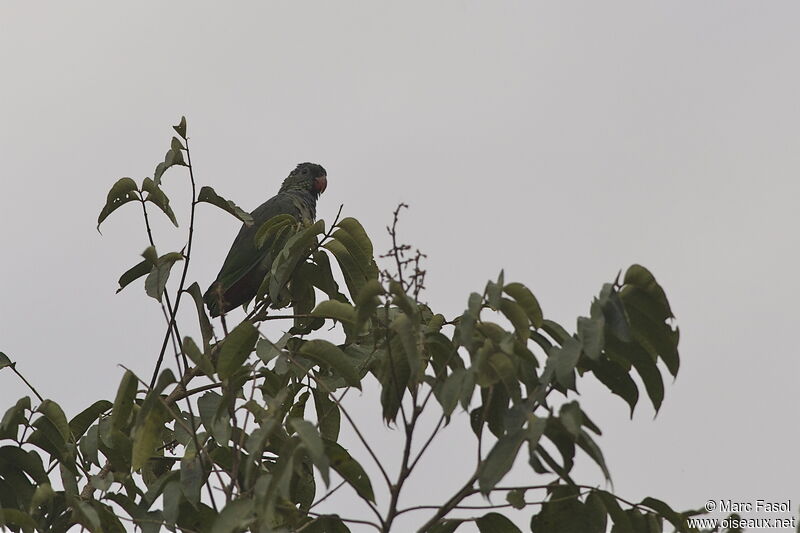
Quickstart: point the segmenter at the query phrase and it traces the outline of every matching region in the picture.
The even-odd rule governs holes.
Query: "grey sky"
[[[402,236],[429,254],[427,300],[448,317],[462,312],[468,295],[505,267],[506,279],[525,282],[539,298],[546,315],[572,328],[601,286],[634,261],[646,265],[666,289],[681,329],[682,367],[657,419],[644,400],[631,423],[624,402],[587,383],[583,407],[604,430],[602,445],[619,494],[634,501],[649,494],[682,508],[699,507],[708,499],[793,500],[795,515],[800,497],[797,479],[797,330],[800,260],[797,249],[800,142],[799,5],[795,2],[402,2],[401,3],[333,2],[223,4],[178,2],[141,4],[4,2],[0,7],[0,180],[2,186],[0,346],[41,389],[73,414],[98,397],[113,397],[123,364],[148,377],[163,331],[159,308],[137,285],[115,296],[116,277],[136,261],[146,243],[138,210],[122,208],[104,224],[102,238],[93,228],[108,188],[118,176],[148,176],[168,146],[172,124],[186,114],[198,180],[250,210],[274,193],[287,172],[299,161],[317,161],[329,170],[329,187],[319,204],[319,216],[331,220],[339,205],[364,223],[380,250],[389,247],[383,229],[398,201],[411,204],[401,223]],[[434,449],[412,501],[443,502],[445,489],[431,489],[432,480],[458,485],[473,465],[464,416],[445,435],[451,439]],[[236,220],[210,207],[200,210],[192,275],[205,287],[213,278],[237,228]],[[356,412],[374,412],[375,434],[389,451],[400,435],[381,430],[376,397],[365,394]],[[175,169],[164,177],[178,215],[186,215],[184,177]],[[0,408],[28,392],[9,374],[0,372]],[[158,246],[161,252],[182,247],[183,233],[174,232]],[[367,515],[346,497],[336,502],[338,512]],[[600,475],[583,457],[578,471],[598,483]]]

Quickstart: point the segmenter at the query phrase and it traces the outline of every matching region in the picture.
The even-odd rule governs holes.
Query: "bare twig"
[[[348,482],[344,480],[337,485],[318,500],[310,505],[308,509],[311,509],[324,501],[329,497],[335,493],[336,491]]]
[[[185,138],[186,153],[192,192],[192,197],[190,213],[190,222],[188,232],[188,241],[184,258],[184,264],[181,277],[176,295],[174,307],[171,311],[171,321],[164,339],[151,382],[151,388],[154,387],[155,383],[164,355],[169,338],[170,332],[175,326],[177,315],[183,292],[190,262],[193,240],[195,215],[197,202],[196,183],[193,172],[188,138]],[[185,370],[189,368],[188,362],[181,345],[181,354],[183,357]]]
[[[25,384],[35,395],[39,399],[40,403],[45,401],[44,399],[35,388],[16,368],[16,361],[9,366],[11,369]]]
[[[416,465],[423,455],[441,428],[446,416],[442,414],[436,426],[429,437],[423,445],[415,458],[411,463],[408,470],[413,470]]]

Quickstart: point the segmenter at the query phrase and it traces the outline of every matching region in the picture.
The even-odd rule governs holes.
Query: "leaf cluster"
[[[161,304],[166,330],[157,370],[167,346],[172,345],[177,369],[157,372],[149,385],[126,370],[113,401],[98,400],[70,420],[52,399],[35,404],[26,396],[5,412],[0,427],[0,525],[15,531],[64,531],[77,524],[90,531],[123,532],[127,521],[145,532],[172,531],[223,533],[249,531],[347,532],[354,523],[389,532],[400,514],[426,512],[420,531],[451,532],[470,521],[483,533],[520,531],[501,509],[532,509],[530,527],[535,533],[582,531],[645,532],[662,531],[665,523],[678,531],[690,531],[685,520],[696,511],[680,513],[654,497],[631,503],[607,490],[582,484],[571,477],[580,453],[595,463],[608,481],[611,474],[595,437],[602,433],[578,400],[580,379],[595,379],[628,405],[632,417],[642,390],[658,412],[664,399],[664,374],[677,375],[679,332],[663,289],[644,266],[634,265],[602,287],[585,317],[578,317],[574,332],[548,318],[528,286],[499,277],[468,297],[464,313],[450,320],[421,301],[421,253],[412,260],[400,258],[405,248],[396,241],[397,212],[390,232],[396,269],[379,272],[371,239],[356,218],[337,218],[327,231],[324,220],[305,226],[283,214],[257,228],[254,245],[274,258],[247,316],[229,330],[224,316],[220,336],[207,314],[198,283],[186,284],[196,205],[211,204],[252,225],[252,217],[208,186],[196,191],[183,118],[163,162],[157,164],[153,178],[117,180],[98,218],[98,226],[122,205],[138,200],[143,209],[148,242],[141,261],[119,277],[119,291],[143,276],[145,293]],[[443,503],[401,509],[400,494],[442,426],[467,423],[475,437],[476,460],[462,487]],[[146,208],[152,203],[178,226],[161,181],[165,171],[174,166],[188,167],[193,194],[186,249],[158,255]],[[360,429],[367,422],[349,415],[347,392],[369,381],[378,386],[383,423],[402,434],[404,447],[398,472],[388,472],[387,461]],[[349,517],[317,512],[317,506],[340,487],[364,504],[365,516]],[[539,484],[523,486],[501,485],[521,453]],[[465,517],[467,500],[500,494],[506,503],[485,506],[489,513]],[[411,449],[423,415],[440,420],[421,448]],[[196,304],[197,323],[190,326],[177,319],[183,294]],[[264,334],[264,325],[274,319],[289,322],[280,339]],[[348,450],[338,442],[344,431],[355,433],[362,447]],[[176,290],[170,291],[170,271],[179,263],[184,267]],[[325,326],[337,329],[338,342],[315,334]],[[372,462],[381,479],[370,478],[364,461]],[[416,268],[412,279],[404,279],[404,266]],[[0,369],[14,364],[0,353]],[[198,340],[179,331],[199,330]]]

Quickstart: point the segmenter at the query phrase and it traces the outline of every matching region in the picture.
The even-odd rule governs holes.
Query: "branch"
[[[409,467],[409,470],[413,470],[416,465],[431,443],[438,432],[440,430],[445,419],[445,415],[442,414],[435,428],[418,453],[415,459],[414,459]]]
[[[477,468],[475,472],[459,491],[444,504],[437,509],[439,509],[434,516],[425,523],[418,531],[418,533],[425,533],[441,519],[447,515],[451,510],[455,509],[462,500],[467,497],[478,492],[474,487],[474,484],[477,479],[478,473]]]
[[[185,283],[190,262],[194,230],[194,224],[197,201],[196,186],[190,154],[188,138],[185,138],[187,159],[187,164],[189,171],[192,193],[192,197],[190,213],[190,221],[188,233],[188,240],[185,257],[184,265],[173,308],[171,312],[171,320],[167,332],[165,336],[156,366],[151,381],[151,388],[153,388],[164,356],[169,338],[170,332],[175,326],[178,310],[184,290]],[[184,363],[184,369],[188,370],[189,366],[181,344],[181,353]]]
[[[337,486],[330,490],[323,496],[318,500],[310,505],[308,509],[311,509],[324,501],[333,494],[340,488],[348,482],[346,480],[342,480]]]
[[[45,400],[33,386],[16,368],[16,361],[9,366],[14,373],[20,378],[35,395],[39,400],[40,402],[44,402]]]
[[[379,531],[386,531],[381,526],[373,522],[365,520],[346,518],[336,515],[342,522],[366,525],[371,526]],[[317,513],[306,511],[308,515],[315,517],[315,519],[307,523],[294,531],[301,532],[311,525],[315,523],[317,518],[324,516],[326,514]],[[282,506],[291,511],[295,511],[298,509],[293,506]]]

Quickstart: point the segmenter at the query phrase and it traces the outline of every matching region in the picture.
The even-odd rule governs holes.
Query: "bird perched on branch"
[[[260,226],[275,216],[284,214],[289,215],[299,222],[309,223],[314,221],[316,214],[316,203],[320,194],[325,191],[327,184],[326,170],[320,165],[306,162],[298,165],[284,181],[277,195],[268,200],[252,212],[253,223],[251,226],[243,225],[236,237],[217,277],[203,296],[212,317],[216,317],[248,302],[255,296],[263,280],[270,270],[273,259],[268,242],[260,248],[256,247],[255,236]]]

